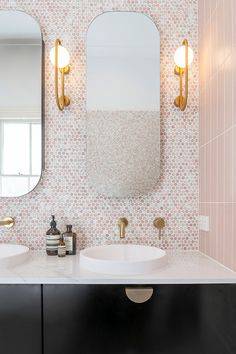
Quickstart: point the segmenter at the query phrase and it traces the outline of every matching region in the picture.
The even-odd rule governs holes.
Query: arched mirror
[[[2,10],[0,13],[0,65],[1,69],[0,80],[0,189],[0,196],[5,197],[17,197],[28,193],[35,188],[40,179],[42,167],[42,57],[43,45],[41,32],[38,23],[30,16],[22,11]]]
[[[142,14],[133,12],[107,12],[95,18],[89,28],[87,36],[87,171],[89,183],[100,193],[112,197],[126,197],[139,195],[151,190],[157,184],[160,171],[160,38],[158,29],[150,18]]]

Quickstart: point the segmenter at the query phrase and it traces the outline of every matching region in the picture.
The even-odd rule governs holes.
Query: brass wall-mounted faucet
[[[5,226],[6,228],[10,228],[14,226],[15,224],[15,219],[11,217],[7,217],[1,220],[0,221],[0,226]]]
[[[128,224],[128,222],[127,218],[123,217],[124,218],[120,218],[118,221],[118,225],[120,229],[120,239],[124,239],[125,237],[125,229]]]
[[[159,236],[159,240],[161,240],[161,231],[165,226],[165,219],[161,217],[158,217],[154,219],[153,223],[154,227],[156,227],[158,229],[159,233],[158,238]]]

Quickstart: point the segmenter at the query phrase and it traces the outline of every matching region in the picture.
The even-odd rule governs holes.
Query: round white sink
[[[80,252],[80,263],[81,267],[93,272],[120,275],[129,275],[142,274],[152,272],[167,264],[167,256],[165,251],[155,247],[127,244],[118,244],[114,245],[108,245],[86,248]]]
[[[26,261],[29,255],[29,248],[25,246],[12,244],[0,244],[0,268],[8,267],[12,267],[18,265],[23,262]]]

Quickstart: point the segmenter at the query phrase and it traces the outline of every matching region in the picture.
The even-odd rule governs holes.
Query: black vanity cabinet
[[[131,301],[127,296],[125,291],[126,285],[0,285],[0,354],[169,354],[236,354],[236,285],[232,284],[218,285],[179,285],[157,285],[151,286],[154,291],[152,297],[146,302],[137,304]],[[128,286],[137,288],[138,286]]]
[[[125,286],[121,285],[44,285],[43,290],[44,316],[44,354],[160,354],[230,354],[236,353],[236,285],[156,285],[152,286],[154,290],[153,296],[149,301],[139,304],[133,302],[128,299],[125,292]]]
[[[41,302],[41,285],[0,285],[0,354],[42,354],[42,324],[41,317],[42,311]]]

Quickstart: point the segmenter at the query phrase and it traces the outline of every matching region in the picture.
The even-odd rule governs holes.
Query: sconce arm
[[[181,43],[185,46],[185,68],[181,68],[177,66],[175,68],[175,74],[179,75],[180,79],[180,95],[176,97],[175,101],[174,102],[176,107],[178,107],[183,111],[186,109],[188,97],[188,43],[187,39],[183,39],[185,40]],[[185,95],[183,95],[183,73],[185,77]]]
[[[56,39],[55,44],[55,90],[56,102],[59,109],[59,110],[63,111],[66,105],[67,107],[70,103],[70,100],[68,96],[65,96],[64,91],[64,75],[69,73],[69,66],[67,66],[64,68],[59,69],[58,67],[58,48],[61,44],[61,43],[60,39]],[[60,69],[61,75],[61,95],[59,98],[58,90],[59,92],[58,83],[58,72]]]

